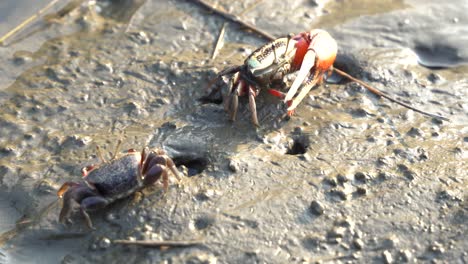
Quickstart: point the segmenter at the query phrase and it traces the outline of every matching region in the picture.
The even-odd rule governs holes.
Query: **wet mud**
[[[262,92],[257,100],[260,129],[251,124],[247,98],[240,98],[238,121],[230,122],[220,102],[201,103],[198,99],[206,94],[209,81],[224,67],[241,64],[246,56],[267,41],[228,22],[224,44],[215,60],[210,59],[219,32],[226,20],[188,1],[103,1],[91,6],[84,2],[74,11],[57,20],[35,22],[44,29],[15,38],[7,45],[0,47],[2,70],[0,96],[0,263],[110,263],[124,259],[130,263],[295,263],[300,262],[367,263],[436,262],[463,263],[468,261],[468,192],[468,103],[468,62],[466,2],[442,3],[435,1],[298,1],[215,1],[223,8],[242,17],[246,21],[278,37],[315,28],[325,28],[338,41],[339,51],[336,66],[421,109],[448,117],[450,122],[429,118],[374,96],[358,85],[333,76],[327,84],[311,92],[289,120],[282,119],[284,109],[277,98]],[[96,146],[100,146],[108,156],[114,149],[119,139],[123,139],[122,150],[147,146],[162,148],[171,156],[185,176],[179,184],[172,178],[168,193],[158,184],[91,215],[96,231],[89,230],[78,210],[73,216],[73,224],[66,226],[58,222],[60,207],[56,192],[64,181],[80,180],[82,167],[98,162]],[[112,244],[117,239],[202,240],[200,245],[183,248],[160,249]]]

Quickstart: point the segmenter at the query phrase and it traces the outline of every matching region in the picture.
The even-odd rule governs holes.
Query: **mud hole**
[[[1,47],[0,132],[0,263],[114,263],[123,259],[132,263],[170,262],[175,263],[243,263],[346,262],[369,263],[432,262],[467,263],[468,136],[467,25],[465,1],[444,2],[415,0],[399,1],[213,1],[230,12],[237,14],[243,19],[276,36],[309,30],[312,26],[327,29],[338,42],[339,54],[335,66],[421,109],[449,117],[450,122],[428,118],[371,95],[358,85],[332,75],[324,86],[312,91],[289,120],[283,119],[284,109],[277,98],[261,92],[257,101],[260,128],[251,125],[247,98],[240,98],[238,119],[230,123],[220,99],[201,102],[213,77],[227,66],[241,64],[246,56],[267,41],[228,22],[223,46],[215,60],[210,59],[219,32],[226,20],[209,12],[190,1],[84,1],[72,12],[53,20],[40,20]],[[159,183],[91,215],[96,231],[88,230],[79,212],[75,212],[72,225],[65,226],[57,221],[60,207],[56,192],[63,182],[79,180],[81,168],[97,162],[96,145],[106,153],[113,153],[118,139],[124,140],[121,149],[163,148],[185,175],[180,183],[171,177],[169,190],[166,194]],[[203,240],[202,245],[164,250],[116,245],[111,242],[116,239],[155,240]],[[18,23],[11,18],[22,15],[8,0],[4,5],[9,29]],[[22,2],[23,17],[34,11]],[[59,5],[51,14],[61,11]]]

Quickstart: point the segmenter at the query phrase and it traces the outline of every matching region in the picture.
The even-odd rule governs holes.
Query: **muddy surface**
[[[404,262],[468,263],[468,192],[468,86],[467,5],[464,0],[441,4],[437,1],[288,1],[217,1],[218,5],[235,14],[243,13],[243,19],[276,36],[318,28],[326,28],[337,40],[340,52],[336,65],[379,88],[424,110],[448,117],[450,122],[431,119],[375,97],[358,85],[337,79],[310,94],[290,120],[281,119],[283,109],[276,98],[263,93],[257,100],[261,128],[252,127],[246,99],[241,98],[239,119],[231,124],[221,104],[202,104],[196,99],[205,94],[207,85],[218,71],[229,65],[240,64],[247,55],[267,41],[228,22],[223,47],[216,59],[210,59],[217,36],[225,20],[188,1],[121,1],[93,3],[84,1],[79,7],[57,19],[39,20],[0,49],[1,58],[0,97],[0,263],[106,263],[124,260],[131,263],[251,263],[344,262],[381,263]],[[60,205],[55,193],[63,182],[81,179],[81,167],[98,162],[95,146],[100,145],[108,157],[119,139],[123,139],[122,150],[147,146],[164,148],[186,175],[179,185],[173,178],[168,193],[163,194],[161,184],[115,203],[103,211],[92,214],[96,231],[88,230],[80,214],[74,214],[73,225],[65,226],[57,221]],[[165,249],[121,246],[111,242],[116,239],[203,240],[199,246]],[[1,29],[4,33],[18,23],[4,20]],[[10,5],[1,3],[13,14],[22,14]],[[35,12],[24,4],[24,17]]]

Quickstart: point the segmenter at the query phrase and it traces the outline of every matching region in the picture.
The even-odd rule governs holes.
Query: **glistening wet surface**
[[[467,200],[468,141],[467,18],[465,1],[353,1],[211,1],[229,12],[239,14],[241,18],[278,37],[319,27],[328,30],[338,43],[339,53],[336,66],[421,109],[448,117],[450,122],[429,118],[374,96],[356,84],[337,79],[310,93],[289,120],[281,119],[285,109],[277,99],[262,92],[256,100],[261,128],[252,127],[247,98],[240,98],[238,120],[230,123],[222,104],[198,102],[214,75],[225,67],[242,63],[245,57],[267,41],[228,22],[223,47],[215,60],[210,59],[219,31],[226,20],[189,1],[127,1],[81,1],[76,8],[57,19],[39,20],[1,47],[0,104],[0,216],[0,263],[73,263],[134,262],[209,263],[376,262],[467,262],[468,205]],[[60,207],[56,192],[65,181],[80,181],[82,167],[99,162],[95,145],[100,145],[106,158],[113,153],[119,139],[123,141],[121,149],[164,148],[185,175],[179,184],[171,177],[169,191],[165,194],[160,183],[90,215],[97,230],[89,230],[79,212],[73,213],[73,224],[66,226],[58,222]],[[3,19],[0,29],[3,34],[47,2],[3,2],[1,12],[15,18]],[[164,250],[113,244],[115,239],[202,240],[202,245]]]

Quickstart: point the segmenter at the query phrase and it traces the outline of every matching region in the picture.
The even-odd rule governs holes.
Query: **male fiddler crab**
[[[167,156],[163,150],[157,149],[149,150],[146,146],[141,152],[131,149],[122,155],[116,157],[118,146],[113,156],[108,162],[104,159],[98,146],[98,153],[102,163],[98,165],[94,165],[88,166],[82,169],[83,179],[78,182],[66,182],[62,185],[57,194],[61,198],[63,198],[63,206],[60,213],[59,220],[61,223],[68,221],[74,201],[80,205],[80,210],[85,219],[87,225],[90,229],[94,229],[88,212],[97,210],[103,208],[117,200],[128,196],[162,179],[164,190],[167,191],[168,187],[168,171],[171,171],[176,178],[180,180],[179,172],[171,158]]]
[[[381,91],[333,67],[337,52],[337,43],[329,33],[320,29],[315,29],[311,31],[276,39],[260,47],[246,58],[243,65],[229,67],[218,73],[212,84],[224,76],[231,75],[228,92],[222,95],[225,109],[229,114],[230,120],[235,121],[237,112],[239,96],[248,95],[252,124],[259,126],[257,115],[255,98],[259,93],[261,88],[268,88],[269,93],[282,99],[287,106],[287,116],[292,115],[299,104],[307,95],[313,87],[322,83],[326,73],[330,74],[333,70],[339,74],[351,80],[360,84],[373,93],[384,98],[420,113],[443,120],[449,120],[443,117],[422,111],[395,99]],[[298,73],[287,93],[270,88],[271,84],[294,72]],[[218,86],[202,99],[210,98],[222,90]]]

